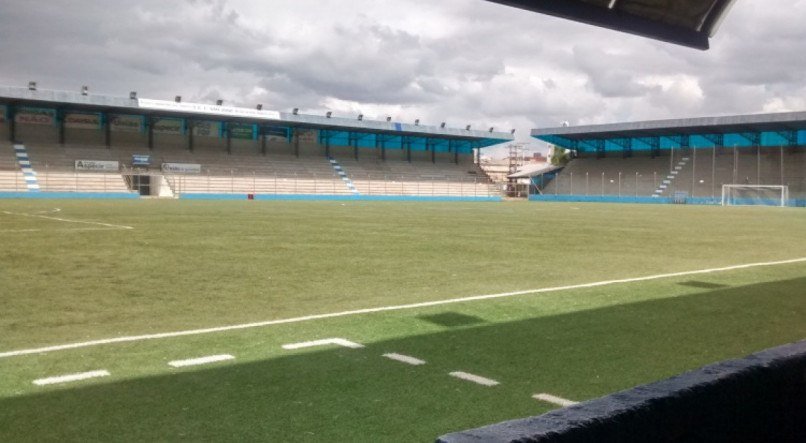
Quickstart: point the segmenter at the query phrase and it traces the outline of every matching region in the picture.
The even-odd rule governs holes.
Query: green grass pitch
[[[531,398],[543,392],[577,401],[590,399],[719,361],[806,338],[806,262],[733,270],[352,315],[196,335],[127,342],[0,358],[0,441],[428,441],[444,433],[549,411],[557,407]],[[680,272],[806,257],[806,213],[803,209],[499,203],[225,202],[151,201],[4,201],[0,202],[0,353],[101,339],[195,329]],[[111,372],[109,377],[46,386],[33,385],[35,379],[102,369]],[[285,351],[283,344],[338,337],[365,345],[359,349],[330,346]],[[179,369],[168,366],[169,361],[231,353],[235,360]],[[448,376],[457,370],[493,379],[501,384],[490,388]],[[394,352],[427,361],[414,367],[381,356]],[[134,227],[128,230],[63,220],[99,222]]]

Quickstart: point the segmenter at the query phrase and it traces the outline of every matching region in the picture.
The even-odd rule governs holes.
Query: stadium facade
[[[0,140],[6,140],[0,185],[7,195],[24,196],[43,191],[98,191],[97,174],[91,180],[90,173],[106,173],[102,192],[111,187],[125,194],[129,191],[150,195],[168,194],[188,198],[270,198],[317,198],[498,199],[490,181],[474,163],[476,150],[514,140],[512,133],[490,130],[464,129],[397,122],[332,117],[264,110],[259,104],[255,109],[227,106],[220,102],[214,105],[157,100],[138,98],[135,92],[124,98],[78,92],[39,90],[34,83],[27,88],[0,87]],[[22,177],[13,173],[20,168]]]
[[[573,151],[575,158],[560,173],[533,178],[533,200],[601,201],[720,204],[723,198],[723,186],[742,186],[760,199],[757,203],[775,204],[784,190],[789,192],[785,204],[792,206],[806,206],[806,112],[782,113],[700,118],[534,129],[532,137]]]

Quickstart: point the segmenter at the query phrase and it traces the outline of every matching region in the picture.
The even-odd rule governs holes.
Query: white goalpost
[[[789,199],[789,190],[788,186],[778,185],[758,185],[736,184],[725,184],[722,188],[722,206],[750,206],[754,205],[769,206],[778,206],[782,207],[786,206]]]

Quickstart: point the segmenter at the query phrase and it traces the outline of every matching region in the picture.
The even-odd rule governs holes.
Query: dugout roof
[[[493,2],[589,24],[704,50],[709,48],[709,37],[713,37],[720,23],[735,0],[487,0]]]
[[[76,92],[35,89],[18,87],[0,86],[0,107],[0,112],[13,112],[13,108],[38,107],[75,112],[135,115],[159,118],[175,118],[216,121],[258,125],[262,127],[315,129],[337,134],[349,134],[357,137],[367,134],[400,138],[408,137],[414,139],[438,142],[462,142],[478,149],[512,141],[515,137],[509,132],[503,132],[423,125],[390,121],[376,121],[361,119],[298,114],[250,108],[112,96]]]
[[[534,138],[569,149],[580,151],[624,151],[657,149],[729,147],[747,147],[751,146],[770,147],[786,146],[790,147],[806,145],[806,112],[781,113],[695,118],[562,127],[534,129],[531,134]]]

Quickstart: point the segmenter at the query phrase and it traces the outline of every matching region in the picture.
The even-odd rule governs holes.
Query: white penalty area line
[[[263,327],[374,313],[415,309],[452,304],[512,297],[524,295],[549,293],[591,288],[630,283],[657,280],[763,267],[802,263],[806,263],[806,257],[786,260],[746,264],[715,268],[653,275],[641,277],[610,280],[581,284],[518,291],[458,298],[427,302],[362,309],[250,323],[207,328],[142,335],[120,337],[26,349],[4,352],[0,353],[0,358],[4,358],[59,351],[103,345],[189,336],[224,332]]]
[[[227,354],[223,354],[221,355],[216,355],[197,358],[182,360],[178,360],[169,362],[168,365],[172,367],[177,368],[191,366],[195,366],[219,362],[233,360],[236,358],[234,356]]]
[[[400,362],[415,366],[423,365],[426,364],[426,361],[413,357],[401,354],[395,353],[388,353],[383,355],[383,357]]]
[[[449,373],[450,376],[485,386],[492,387],[501,384],[497,381],[484,377],[460,371],[457,371]]]
[[[126,230],[133,230],[134,227],[125,225],[121,225],[106,223],[92,221],[69,219],[49,216],[38,214],[18,213],[7,211],[3,211],[4,214],[9,215],[13,215],[44,219],[69,223],[86,224],[105,227],[106,228]]]
[[[282,345],[282,348],[286,350],[293,350],[314,347],[332,345],[336,345],[347,348],[356,349],[365,348],[362,344],[357,343],[341,338],[331,338],[327,339],[324,339],[312,341]]]
[[[109,372],[105,370],[97,370],[88,372],[64,375],[45,378],[34,380],[33,384],[40,386],[65,383],[79,381],[94,378],[111,376]]]
[[[574,401],[555,396],[550,394],[543,393],[533,395],[534,399],[564,407],[572,406],[579,403]]]

